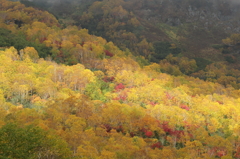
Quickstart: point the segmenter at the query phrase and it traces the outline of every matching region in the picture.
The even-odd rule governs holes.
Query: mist
[[[240,0],[229,0],[231,3],[236,4],[240,4]]]

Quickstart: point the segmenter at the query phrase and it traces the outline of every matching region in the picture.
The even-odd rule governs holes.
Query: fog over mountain
[[[230,2],[240,4],[240,0],[230,0]]]

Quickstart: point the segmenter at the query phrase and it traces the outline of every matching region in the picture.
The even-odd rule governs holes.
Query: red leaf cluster
[[[120,125],[116,127],[115,128],[117,132],[122,132],[123,134],[124,131],[122,125]]]
[[[184,131],[180,130],[175,130],[169,135],[176,136],[178,138],[180,138],[183,134],[184,136]]]
[[[159,126],[168,134],[172,134],[173,132],[174,131],[170,128],[169,127],[167,122],[165,122]]]
[[[180,138],[182,134],[183,135],[184,135],[184,131],[182,130],[174,130],[169,127],[168,122],[162,122],[164,123],[160,124],[160,127],[164,130],[167,135],[176,136],[178,138]]]
[[[148,137],[152,137],[153,136],[153,132],[148,130],[148,131],[145,132],[145,136]]]
[[[139,130],[144,133],[145,136],[151,138],[149,137],[153,137],[153,135],[154,135],[152,131],[145,129],[147,128],[143,128]]]
[[[115,90],[118,91],[124,89],[126,87],[121,83],[115,86]]]
[[[113,82],[115,78],[112,76],[113,77],[109,77],[105,76],[102,80],[105,82]]]
[[[161,143],[159,142],[156,143],[152,145],[151,146],[152,149],[158,148],[162,148],[163,147]]]
[[[120,98],[118,97],[114,98],[111,100],[120,100]]]
[[[158,103],[153,102],[150,102],[150,105],[154,106]]]
[[[184,109],[188,111],[191,109],[186,105],[180,105],[180,108]]]
[[[170,100],[174,100],[172,99],[176,98],[168,93],[166,93],[166,98]]]
[[[222,150],[223,151],[218,151],[217,154],[218,157],[221,157],[226,155],[226,152]]]
[[[83,46],[85,43],[83,40],[82,43],[79,45]]]
[[[62,43],[59,41],[54,41],[54,43],[59,47],[57,48],[61,48]]]
[[[234,155],[235,158],[240,158],[240,147],[238,147],[235,154]]]
[[[106,130],[106,132],[110,132],[112,129],[112,128],[109,124],[105,124],[104,127]]]
[[[213,148],[209,150],[210,155],[211,154],[215,154],[215,157],[220,158],[227,155],[226,149],[225,151],[223,148],[215,147],[213,147]]]
[[[106,132],[111,132],[112,129],[113,131],[113,129],[117,131],[118,132],[122,132],[123,134],[124,131],[122,125],[116,126],[117,127],[112,127],[112,126],[108,124],[104,124],[103,127],[105,130],[106,128]]]
[[[130,131],[130,136],[133,137],[135,136],[135,133],[131,132]]]
[[[107,50],[104,51],[106,56],[113,57],[114,55],[114,54]]]
[[[217,102],[222,105],[223,103],[224,102],[218,101]]]
[[[127,95],[123,95],[125,94],[119,96],[119,98],[120,100],[125,101],[127,99]]]
[[[39,42],[40,40],[40,43],[42,43],[46,40],[48,39],[45,37],[44,38],[40,38]]]

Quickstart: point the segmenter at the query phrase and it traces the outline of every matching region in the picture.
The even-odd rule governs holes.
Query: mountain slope
[[[60,12],[54,12],[60,6],[66,6],[62,0],[55,3],[52,1],[49,2],[50,6],[49,10],[56,14],[59,18],[80,26],[89,29],[90,33],[102,36],[116,43],[120,48],[125,49],[126,47],[136,54],[140,53],[139,52],[137,43],[146,38],[148,42],[167,41],[175,44],[183,50],[181,51],[185,56],[192,57],[200,55],[202,50],[206,50],[214,44],[221,44],[221,40],[225,38],[232,33],[239,33],[240,29],[239,25],[240,21],[239,16],[239,5],[238,1],[211,0],[196,1],[192,0],[154,0],[150,1],[144,0],[130,0],[128,1],[105,0],[101,1],[83,1],[79,2],[75,1],[69,1],[66,8],[72,8],[68,10]],[[132,45],[128,45],[120,40],[120,38],[133,44]],[[134,42],[128,40],[133,38]],[[115,36],[114,32],[119,32]],[[149,48],[151,53],[152,50]]]
[[[232,70],[222,63],[213,63],[206,66],[205,72],[194,72],[207,79],[207,81],[185,75],[193,72],[197,69],[196,61],[184,57],[169,55],[159,63],[150,63],[141,56],[133,56],[129,50],[122,51],[112,43],[93,35],[89,35],[86,29],[79,29],[75,26],[69,26],[62,29],[54,17],[46,12],[26,7],[17,2],[12,2],[0,0],[1,14],[1,27],[5,28],[0,32],[3,37],[1,43],[8,46],[0,48],[0,157],[15,158],[54,158],[66,159],[70,158],[117,159],[147,158],[151,159],[168,158],[239,158],[240,154],[239,145],[239,138],[240,90],[233,87],[239,87],[236,81],[240,75],[238,70]],[[37,50],[33,47],[26,46],[30,40],[32,44],[43,45],[50,49],[48,56],[44,59],[40,57]],[[25,42],[18,50],[8,45],[18,44],[14,37],[21,37]],[[23,19],[14,19],[15,12],[25,15]],[[140,46],[150,46],[147,41],[143,39]],[[168,45],[173,51],[177,47],[164,42],[164,46]],[[176,76],[170,75],[162,72],[170,72]],[[21,26],[15,20],[22,21]],[[40,15],[50,15],[44,18]],[[164,49],[169,52],[169,47]]]

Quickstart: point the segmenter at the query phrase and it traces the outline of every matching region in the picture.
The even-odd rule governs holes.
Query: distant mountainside
[[[83,0],[79,1],[73,0],[68,1],[62,0],[43,1],[35,0],[31,1],[21,0],[25,4],[47,9],[59,18],[65,25],[74,24],[87,29],[93,34],[103,37],[110,41],[112,41],[122,49],[129,49],[136,54],[141,54],[152,61],[156,62],[166,57],[168,53],[176,54],[180,53],[185,56],[192,58],[205,58],[211,61],[223,61],[224,57],[219,50],[214,50],[211,45],[218,44],[222,44],[222,40],[233,33],[240,33],[240,9],[239,11],[240,3],[235,0],[202,0],[200,1],[192,0],[109,0],[95,1],[97,0]],[[171,49],[171,43],[175,45],[177,49]],[[144,44],[145,46],[140,47],[145,41],[149,42]],[[147,50],[142,52],[143,47]]]
[[[240,5],[234,2],[212,1],[201,2],[189,1],[120,1],[113,0],[105,1],[88,1],[84,0],[80,1],[22,1],[25,5],[18,2],[14,3],[7,2],[6,0],[1,0],[0,13],[1,19],[0,24],[2,29],[0,29],[0,47],[5,47],[14,46],[19,52],[27,46],[31,46],[35,48],[40,57],[69,65],[73,65],[79,63],[92,70],[97,70],[101,68],[103,64],[101,60],[115,56],[129,56],[142,67],[155,63],[158,71],[176,76],[186,75],[210,81],[217,82],[225,86],[230,85],[236,89],[240,89],[240,34],[237,34],[237,19],[238,11],[236,8]],[[220,9],[221,4],[225,4],[230,10],[228,14]],[[226,29],[227,24],[219,21],[226,21],[230,26],[234,26],[232,30]],[[47,12],[46,10],[51,11],[57,18]],[[203,21],[209,22],[209,26],[204,25]],[[36,9],[25,6],[30,6],[39,7]],[[218,18],[214,19],[215,13]]]

